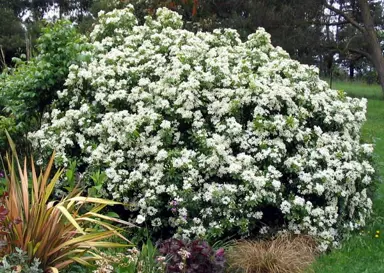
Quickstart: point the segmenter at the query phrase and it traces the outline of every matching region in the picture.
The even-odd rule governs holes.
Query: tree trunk
[[[364,35],[368,45],[368,49],[371,57],[371,60],[375,68],[378,75],[379,82],[381,87],[384,94],[384,59],[379,41],[376,32],[373,19],[371,14],[369,5],[367,0],[358,0],[362,15],[362,18],[364,25],[365,30]]]
[[[350,62],[349,69],[349,79],[352,80],[354,79],[354,72],[355,68],[354,67],[354,63],[352,62]]]

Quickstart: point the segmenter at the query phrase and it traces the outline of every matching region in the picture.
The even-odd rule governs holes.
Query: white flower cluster
[[[260,28],[243,43],[235,30],[227,29],[194,33],[182,29],[182,21],[179,15],[164,8],[157,11],[156,18],[148,17],[143,25],[139,25],[131,7],[100,15],[99,23],[90,35],[93,45],[92,60],[70,68],[65,90],[61,91],[52,111],[39,131],[30,134],[33,144],[43,150],[56,149],[60,164],[66,164],[74,157],[90,169],[103,168],[109,179],[105,189],[115,199],[135,203],[139,222],[145,222],[154,229],[174,229],[177,233],[187,237],[202,236],[219,236],[235,231],[247,236],[251,232],[264,232],[278,222],[281,228],[299,233],[309,233],[322,239],[324,248],[337,241],[342,231],[358,228],[364,224],[372,205],[366,190],[371,183],[373,169],[369,162],[373,146],[360,143],[360,129],[365,119],[366,101],[347,97],[343,92],[332,90],[319,78],[317,69],[291,60],[286,52],[270,44],[270,35]]]

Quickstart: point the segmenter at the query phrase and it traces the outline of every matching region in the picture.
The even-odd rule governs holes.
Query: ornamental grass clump
[[[6,155],[5,175],[7,186],[7,191],[1,199],[0,214],[0,249],[2,256],[20,251],[25,252],[28,258],[26,263],[31,263],[35,260],[39,260],[41,268],[48,272],[56,272],[75,262],[84,265],[90,265],[90,261],[98,260],[102,258],[97,252],[97,248],[130,247],[129,241],[120,233],[123,229],[111,224],[113,222],[122,224],[126,227],[131,225],[127,222],[98,213],[108,205],[113,205],[122,203],[103,199],[81,196],[81,192],[74,190],[69,192],[67,196],[57,201],[50,199],[55,186],[64,170],[59,169],[55,174],[51,174],[55,154],[53,154],[45,170],[37,174],[33,158],[31,162],[31,168],[27,169],[27,159],[21,166],[14,145],[8,134],[11,146],[12,153]],[[120,238],[129,244],[116,243],[104,240],[115,236]]]
[[[260,28],[243,42],[236,30],[226,29],[193,33],[183,29],[181,15],[164,8],[158,9],[155,17],[148,16],[140,26],[131,5],[125,9],[99,14],[99,20],[90,36],[91,49],[84,53],[91,58],[78,65],[72,65],[64,87],[58,91],[58,97],[47,114],[40,129],[29,136],[42,155],[51,148],[57,149],[58,165],[66,165],[75,160],[80,164],[85,176],[98,169],[105,170],[107,181],[100,193],[117,200],[135,204],[128,215],[139,224],[146,225],[152,233],[172,235],[176,234],[185,238],[226,238],[233,235],[246,236],[263,232],[285,230],[313,235],[321,240],[319,247],[324,250],[331,245],[337,245],[343,234],[363,226],[373,207],[368,190],[372,183],[373,168],[370,163],[373,145],[361,143],[360,130],[365,120],[366,100],[348,97],[344,92],[330,89],[327,83],[320,79],[317,68],[301,64],[291,59],[285,51],[271,44],[269,34]]]
[[[228,272],[259,273],[301,273],[306,271],[312,262],[314,262],[317,253],[315,241],[308,236],[297,236],[281,235],[273,240],[267,241],[240,241],[233,245],[227,253],[228,267]]]

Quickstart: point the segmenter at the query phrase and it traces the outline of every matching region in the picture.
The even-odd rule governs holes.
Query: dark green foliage
[[[282,47],[290,53],[291,57],[304,63],[315,64],[318,62],[318,54],[321,49],[320,47],[323,34],[322,30],[323,26],[319,23],[323,15],[323,11],[320,1],[316,0],[258,0],[254,1],[244,0],[224,0],[220,1],[210,0],[175,0],[171,1],[163,0],[150,0],[144,2],[140,0],[133,0],[128,2],[135,5],[135,9],[139,18],[155,11],[157,7],[164,6],[176,11],[182,15],[185,22],[185,28],[189,30],[199,31],[198,30],[211,31],[216,28],[230,28],[238,30],[243,39],[260,27],[264,27],[267,32],[271,34],[273,45]],[[198,3],[196,11],[194,9],[194,3]]]
[[[25,50],[25,42],[24,38],[25,36],[25,32],[22,26],[21,22],[17,16],[15,16],[12,10],[8,8],[0,8],[0,71],[10,62],[12,57],[18,55]]]

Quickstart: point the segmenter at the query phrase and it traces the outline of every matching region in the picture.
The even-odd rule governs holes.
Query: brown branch
[[[355,39],[357,38],[361,38],[361,35],[353,35],[353,36],[349,38],[346,44],[345,48],[349,48],[350,43]]]
[[[372,59],[371,55],[367,52],[357,49],[352,48],[348,48],[347,50],[352,53],[359,54],[369,59],[369,60],[373,60]]]
[[[0,54],[1,52],[0,57],[0,61],[3,69],[7,67],[7,66],[4,53],[3,48],[0,44]]]
[[[330,10],[341,16],[356,28],[363,33],[365,32],[365,28],[360,25],[355,19],[346,13],[339,9],[338,9],[331,5],[325,0],[323,2],[323,5]]]
[[[329,26],[337,26],[349,24],[351,23],[347,21],[337,22],[330,23],[318,21],[301,21],[303,22],[298,22],[297,25],[312,25]]]
[[[359,49],[353,48],[340,48],[336,46],[327,45],[329,46],[327,46],[325,45],[320,46],[326,49],[328,49],[341,53],[346,53],[344,52],[349,51],[351,53],[358,54],[363,56],[369,59],[369,60],[373,60],[372,59],[371,55],[367,52]]]

